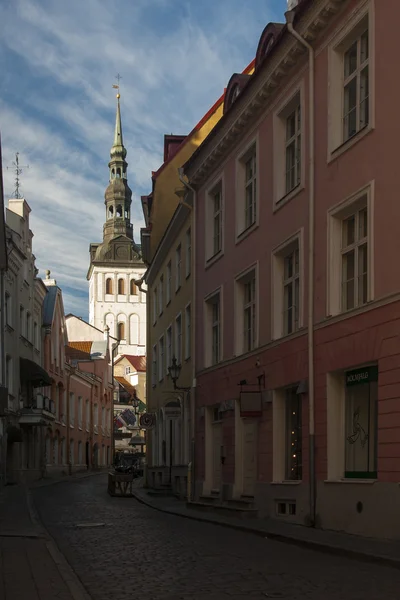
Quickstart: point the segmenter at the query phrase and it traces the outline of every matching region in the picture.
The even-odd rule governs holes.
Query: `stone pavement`
[[[21,485],[0,487],[0,600],[90,600],[89,596],[72,570],[59,551],[56,545],[39,521],[31,501],[29,487]],[[44,480],[32,484],[33,489],[68,480],[65,476],[64,478]],[[89,475],[85,473],[71,477],[73,479],[80,479]]]
[[[400,541],[379,540],[338,532],[311,528],[272,519],[243,519],[221,515],[216,512],[205,512],[189,506],[187,503],[172,496],[150,496],[143,486],[143,479],[134,481],[133,494],[138,501],[156,510],[186,518],[204,522],[208,522],[261,536],[265,538],[281,541],[332,554],[380,564],[385,564],[400,569]]]

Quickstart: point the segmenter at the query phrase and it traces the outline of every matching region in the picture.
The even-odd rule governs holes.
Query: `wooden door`
[[[221,484],[221,456],[222,434],[222,426],[219,422],[218,424],[212,424],[212,437],[213,459],[213,466],[212,491],[219,491]]]
[[[243,495],[248,496],[254,496],[254,489],[257,473],[256,448],[256,423],[250,421],[244,420],[243,425]]]

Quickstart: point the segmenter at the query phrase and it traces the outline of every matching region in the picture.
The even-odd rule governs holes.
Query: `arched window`
[[[133,279],[131,279],[130,284],[130,294],[133,295],[137,295],[138,292],[137,287]]]
[[[109,218],[113,218],[114,213],[114,209],[113,206],[110,206],[108,212],[108,216]]]
[[[128,209],[125,209],[125,218],[128,219],[129,219],[129,213]]]
[[[125,293],[125,283],[124,279],[119,279],[118,282],[118,294],[120,295],[124,295]]]
[[[117,178],[120,178],[121,176],[121,169],[119,168],[117,168]]]
[[[115,171],[114,167],[111,171],[111,177],[112,179],[115,178]]]
[[[118,205],[116,211],[116,216],[118,217],[122,217],[122,206],[120,205]]]
[[[117,326],[117,334],[118,340],[125,340],[125,325],[123,322],[119,322]]]
[[[113,283],[111,278],[107,278],[106,281],[106,294],[113,294]]]

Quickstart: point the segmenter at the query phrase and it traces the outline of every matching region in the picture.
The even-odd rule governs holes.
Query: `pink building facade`
[[[394,122],[397,106],[397,82],[383,65],[390,64],[396,45],[396,17],[400,12],[396,0],[303,0],[287,16],[289,24],[268,24],[257,48],[256,70],[252,76],[233,75],[226,91],[225,115],[183,168],[195,192],[196,280],[195,286],[196,438],[195,480],[197,501],[258,511],[259,516],[373,536],[397,537],[400,533],[400,519],[397,508],[400,497],[400,278],[391,263],[400,250],[395,155],[397,132]]]

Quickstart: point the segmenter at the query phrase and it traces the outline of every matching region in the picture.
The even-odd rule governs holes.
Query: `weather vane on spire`
[[[117,84],[113,84],[113,88],[118,90],[117,97],[119,100],[120,96],[119,90],[120,88],[120,79],[122,79],[122,78],[119,73],[117,73],[116,78],[118,83]]]
[[[6,170],[13,170],[15,174],[15,184],[14,197],[17,199],[21,198],[20,193],[20,176],[23,172],[23,169],[28,168],[29,168],[29,165],[25,165],[23,166],[19,164],[19,152],[16,152],[15,159],[15,160],[12,164],[12,166],[8,166]]]

